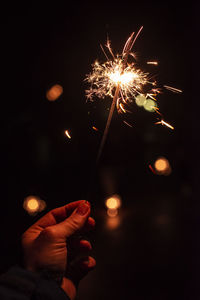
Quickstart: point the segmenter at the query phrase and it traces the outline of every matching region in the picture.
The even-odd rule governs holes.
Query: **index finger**
[[[43,228],[54,225],[63,221],[71,215],[72,213],[80,204],[85,202],[86,201],[89,206],[91,204],[85,200],[80,200],[78,201],[72,202],[61,207],[56,208],[52,210],[37,221],[34,225],[37,225]]]

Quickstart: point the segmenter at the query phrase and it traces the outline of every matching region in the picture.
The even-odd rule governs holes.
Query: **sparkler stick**
[[[160,124],[172,129],[175,127],[164,121],[157,105],[156,101],[157,101],[156,97],[160,92],[160,88],[157,88],[157,82],[149,79],[153,77],[148,73],[144,72],[137,67],[135,55],[131,51],[143,27],[142,25],[136,34],[133,32],[127,40],[125,44],[121,55],[115,56],[111,48],[110,42],[108,39],[106,47],[111,57],[111,60],[101,44],[100,46],[107,60],[104,64],[97,61],[92,65],[93,70],[86,78],[91,87],[86,92],[87,98],[92,101],[94,96],[103,99],[109,95],[113,100],[110,109],[107,121],[98,152],[96,163],[98,163],[107,137],[113,114],[116,105],[116,107],[118,112],[124,114],[127,112],[126,106],[135,101],[138,106],[144,106],[145,109],[156,113],[160,115],[160,120],[155,124]],[[182,91],[173,87],[164,85],[165,88],[174,92],[181,93]],[[157,65],[157,61],[148,61],[147,64]],[[134,57],[134,62],[128,63],[129,56]],[[131,127],[130,124],[127,125]]]
[[[118,98],[120,87],[120,86],[118,83],[115,93],[110,109],[109,114],[106,125],[102,139],[100,145],[97,157],[96,163],[98,164],[103,148],[107,137],[108,132],[112,118],[116,103]]]
[[[118,99],[119,93],[120,91],[122,95],[123,98],[123,95],[120,89],[120,82],[118,82],[115,92],[110,109],[106,125],[102,139],[100,145],[97,157],[96,164],[98,164],[104,146],[108,133],[114,110]],[[142,29],[143,29],[143,25],[139,30],[134,39],[133,41],[134,31],[131,35],[125,44],[122,54],[123,58],[123,63],[121,73],[120,75],[122,75],[127,64],[128,57],[133,46]],[[115,59],[114,55],[110,46],[110,42],[108,40],[108,44],[107,46],[113,58]],[[107,58],[108,58],[104,51],[103,47],[101,46],[102,49],[106,57]]]

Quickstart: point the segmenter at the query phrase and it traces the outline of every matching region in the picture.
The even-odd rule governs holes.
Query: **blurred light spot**
[[[98,131],[98,129],[94,126],[91,128],[96,131]]]
[[[138,106],[143,106],[144,105],[146,101],[146,97],[144,95],[140,94],[137,96],[136,95],[135,101]]]
[[[41,200],[39,197],[33,196],[27,196],[29,197],[25,198],[23,205],[23,207],[30,215],[34,215],[38,213],[39,212],[43,211],[46,207],[46,205],[45,201]]]
[[[120,219],[119,216],[118,216],[111,218],[107,218],[107,220],[106,225],[108,229],[113,230],[119,227],[120,223]]]
[[[30,199],[27,204],[27,208],[32,211],[34,211],[38,210],[39,206],[39,204],[38,200],[37,200],[33,198],[34,199]]]
[[[71,138],[71,134],[70,136],[69,130],[65,130],[65,134],[70,140]]]
[[[108,198],[105,203],[107,208],[110,209],[116,209],[120,207],[121,205],[121,199],[119,195],[116,194],[114,195],[113,196]]]
[[[171,172],[171,167],[169,161],[165,158],[163,157],[161,157],[157,159],[154,164],[155,169],[157,174],[160,175],[169,175]]]
[[[48,90],[46,94],[46,98],[50,101],[54,101],[58,99],[61,95],[63,92],[63,87],[61,85],[57,84],[54,85]]]
[[[143,105],[145,109],[146,110],[150,112],[155,112],[155,107],[156,109],[157,105],[155,101],[151,99],[146,99],[146,101]]]
[[[118,214],[118,209],[116,208],[108,208],[107,211],[107,215],[110,217],[116,217]]]

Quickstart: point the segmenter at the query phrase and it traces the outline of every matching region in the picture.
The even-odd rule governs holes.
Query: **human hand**
[[[82,234],[93,228],[95,224],[94,219],[90,217],[91,208],[89,202],[84,200],[80,200],[52,210],[40,219],[25,232],[22,237],[22,244],[24,255],[24,264],[25,268],[31,271],[41,273],[46,273],[51,277],[60,282],[61,286],[68,296],[73,300],[76,295],[78,282],[91,270],[95,267],[96,263],[95,259],[87,254],[92,248],[89,241],[78,238],[78,234]]]

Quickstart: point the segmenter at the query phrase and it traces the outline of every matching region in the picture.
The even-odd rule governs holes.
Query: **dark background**
[[[197,2],[145,2],[139,1],[105,2],[97,1],[56,2],[36,1],[23,5],[8,3],[2,5],[1,16],[1,74],[1,118],[3,122],[1,128],[1,209],[1,256],[0,267],[1,273],[17,261],[20,252],[19,242],[22,232],[40,216],[30,217],[23,208],[23,200],[30,195],[36,195],[47,202],[47,207],[44,213],[53,208],[75,200],[87,198],[92,202],[93,215],[97,223],[95,232],[91,238],[97,263],[96,269],[81,283],[78,299],[96,300],[103,299],[155,299],[198,299],[199,271],[199,240],[198,236],[199,200],[198,194],[199,154],[199,94],[198,71],[199,49],[198,45],[199,33],[199,8]],[[151,114],[133,105],[133,113],[126,116],[126,120],[133,124],[133,128],[126,126],[121,117],[115,112],[107,140],[98,169],[94,170],[95,160],[111,102],[107,99],[93,103],[86,103],[84,78],[91,70],[91,65],[97,57],[101,61],[105,58],[98,44],[105,44],[108,33],[114,52],[120,53],[126,40],[132,31],[137,31],[142,24],[144,28],[133,49],[142,63],[153,59],[158,60],[160,66],[147,69],[156,75],[160,84],[167,84],[184,90],[183,94],[175,94],[166,90],[160,97],[159,107],[164,114],[165,119],[175,127],[174,131],[162,126],[154,125],[156,118]],[[119,216],[120,224],[114,229],[109,228],[104,202],[111,193],[117,193],[123,198]],[[170,176],[156,176],[147,168],[160,156],[165,156],[171,164],[172,172]],[[57,83],[63,86],[64,92],[56,102],[49,102],[46,98],[47,89]],[[72,134],[72,139],[68,140],[63,132],[69,128]],[[92,126],[98,127],[99,131],[93,131]],[[96,174],[93,181],[90,180],[92,174]]]

